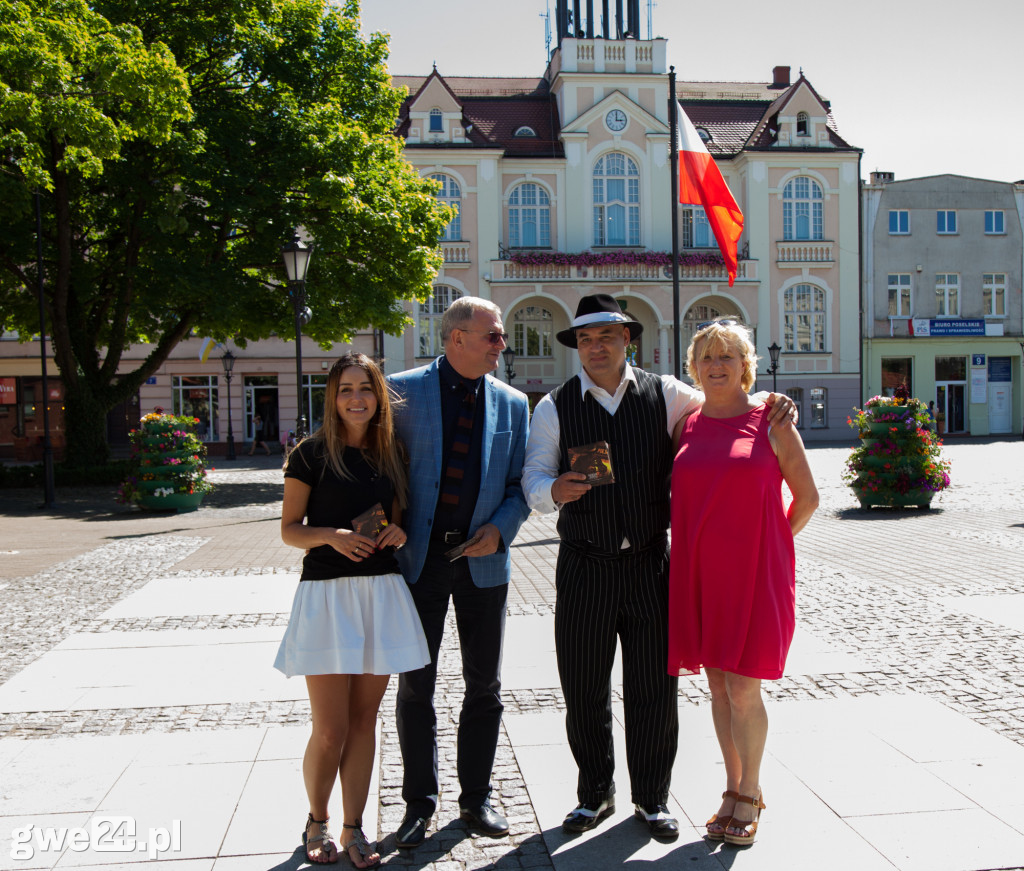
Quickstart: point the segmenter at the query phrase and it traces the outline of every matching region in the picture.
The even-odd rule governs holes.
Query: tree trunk
[[[96,395],[86,379],[80,377],[76,389],[65,391],[64,414],[67,443],[65,458],[65,465],[79,467],[103,465],[109,461],[109,447],[107,441],[107,414],[112,406],[102,398]]]

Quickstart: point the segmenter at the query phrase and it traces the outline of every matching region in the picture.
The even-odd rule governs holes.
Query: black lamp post
[[[49,411],[49,394],[46,349],[46,329],[42,247],[41,193],[37,189],[34,194],[37,231],[37,296],[40,326],[41,383],[44,428],[43,449],[44,483],[44,499],[43,508],[52,508],[55,502],[54,469],[54,462],[51,438]]]
[[[229,350],[224,353],[222,360],[222,364],[227,386],[227,415],[228,423],[226,460],[236,460],[236,455],[232,424],[231,391],[230,385],[233,375],[232,373],[235,360],[234,356]]]
[[[502,353],[505,364],[505,371],[508,383],[511,384],[516,375],[514,367],[516,354],[510,347],[506,347]]]
[[[299,440],[304,436],[306,419],[303,413],[303,395],[301,341],[302,327],[311,320],[312,313],[305,303],[305,286],[306,276],[312,252],[312,247],[303,242],[296,231],[290,243],[282,246],[282,253],[289,284],[289,293],[293,306],[296,347],[296,375],[298,394],[297,416],[295,430],[295,440]]]
[[[773,381],[773,393],[777,392],[777,376],[779,356],[782,349],[777,342],[773,342],[768,349],[770,356],[771,364],[767,371],[772,375]]]
[[[1020,341],[1019,344],[1021,348],[1022,354],[1022,364],[1024,364],[1024,341]],[[1024,440],[1024,425],[1022,425],[1022,440]]]

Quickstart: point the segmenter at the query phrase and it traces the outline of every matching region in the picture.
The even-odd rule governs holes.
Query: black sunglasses
[[[510,337],[508,333],[493,331],[483,331],[460,328],[464,332],[482,333],[485,332],[488,342],[493,345],[497,345],[500,341],[504,341],[507,345]]]

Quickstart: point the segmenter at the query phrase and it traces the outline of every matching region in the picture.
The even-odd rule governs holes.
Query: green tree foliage
[[[38,332],[33,192],[42,191],[46,303],[56,358],[65,385],[69,462],[92,463],[106,458],[105,413],[133,394],[189,333],[239,341],[293,334],[291,305],[281,286],[280,247],[300,225],[317,246],[306,291],[315,316],[304,332],[324,345],[349,339],[356,330],[372,326],[399,333],[406,322],[401,300],[426,297],[440,260],[436,242],[451,214],[433,198],[434,187],[405,162],[393,130],[402,96],[390,87],[383,36],[360,37],[356,0],[340,4],[314,0],[37,0],[0,0],[0,264],[0,324],[27,337]],[[122,354],[141,342],[148,356],[128,371]]]

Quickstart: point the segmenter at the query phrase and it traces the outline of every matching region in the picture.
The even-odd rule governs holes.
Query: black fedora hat
[[[595,294],[582,297],[578,305],[576,315],[570,327],[557,333],[556,338],[562,344],[571,348],[577,348],[576,330],[580,328],[605,324],[618,324],[628,328],[631,340],[641,334],[644,329],[640,323],[631,319],[625,314],[617,301],[610,294]]]

